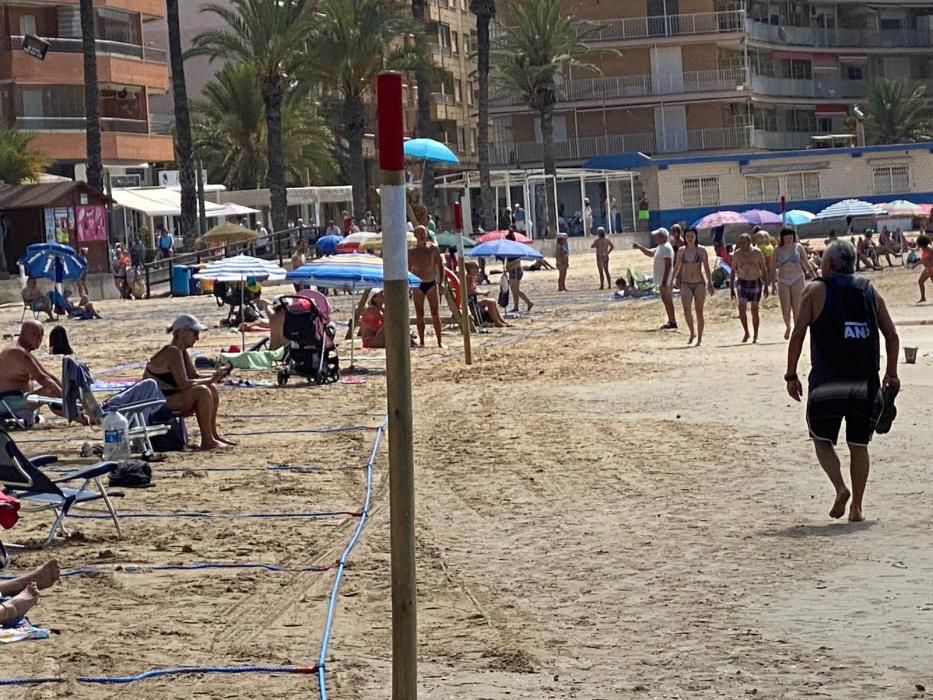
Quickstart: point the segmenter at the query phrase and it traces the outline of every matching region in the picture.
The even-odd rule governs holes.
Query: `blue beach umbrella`
[[[344,240],[342,236],[336,235],[327,235],[318,239],[315,244],[318,253],[322,255],[333,255],[336,251],[336,246]]]
[[[427,161],[432,161],[451,164],[460,164],[459,158],[444,144],[432,139],[422,138],[408,140],[404,144],[404,154],[409,157]]]
[[[479,244],[470,250],[465,252],[465,256],[476,257],[496,257],[530,259],[540,259],[544,256],[535,249],[528,245],[507,239],[499,239]]]
[[[793,226],[802,226],[811,223],[815,217],[815,215],[804,210],[795,210],[797,209],[784,212],[785,224]]]
[[[80,258],[72,247],[57,243],[48,242],[29,245],[18,261],[24,268],[28,276],[39,278],[46,278],[57,282],[79,279],[86,270],[86,263]]]
[[[348,253],[315,260],[287,273],[286,280],[293,282],[304,282],[323,287],[349,287],[354,290],[384,286],[383,259],[377,256],[363,253]],[[409,272],[408,277],[409,288],[418,286],[422,280]]]

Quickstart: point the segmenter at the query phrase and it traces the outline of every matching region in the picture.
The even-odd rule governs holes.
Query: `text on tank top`
[[[828,382],[878,380],[880,361],[880,349],[875,294],[868,280],[851,275],[835,275],[818,281],[825,285],[826,299],[820,315],[810,325],[811,371],[809,377],[810,390]]]

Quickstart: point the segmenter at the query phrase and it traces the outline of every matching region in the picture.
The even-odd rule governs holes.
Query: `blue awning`
[[[596,156],[588,161],[582,166],[586,169],[595,170],[629,170],[647,167],[656,163],[648,156],[640,152],[628,152],[630,153],[610,154]]]

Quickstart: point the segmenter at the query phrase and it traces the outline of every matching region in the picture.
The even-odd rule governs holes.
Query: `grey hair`
[[[833,239],[826,247],[823,253],[823,259],[828,261],[829,269],[835,274],[854,274],[856,270],[856,265],[857,255],[856,248],[849,241],[841,239]]]
[[[738,240],[739,241],[747,240],[750,244],[752,241],[752,236],[748,233],[743,233],[739,235]]]

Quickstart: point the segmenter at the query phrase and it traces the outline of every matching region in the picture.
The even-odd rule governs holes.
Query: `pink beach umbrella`
[[[698,229],[708,229],[733,224],[748,225],[749,221],[736,211],[724,210],[709,214],[699,219],[692,224],[692,227]]]
[[[882,209],[887,212],[889,216],[906,218],[907,217],[914,217],[927,216],[929,213],[929,208],[914,203],[907,200],[895,200],[890,202],[877,205]]]
[[[782,223],[781,216],[770,211],[759,209],[752,209],[741,212],[741,216],[745,218],[750,223],[762,226],[773,225],[778,225]]]
[[[491,241],[505,239],[509,232],[506,230],[499,230],[487,232],[476,238],[475,241],[479,244]],[[527,244],[532,242],[532,240],[518,231],[514,232],[514,237],[517,242]]]

